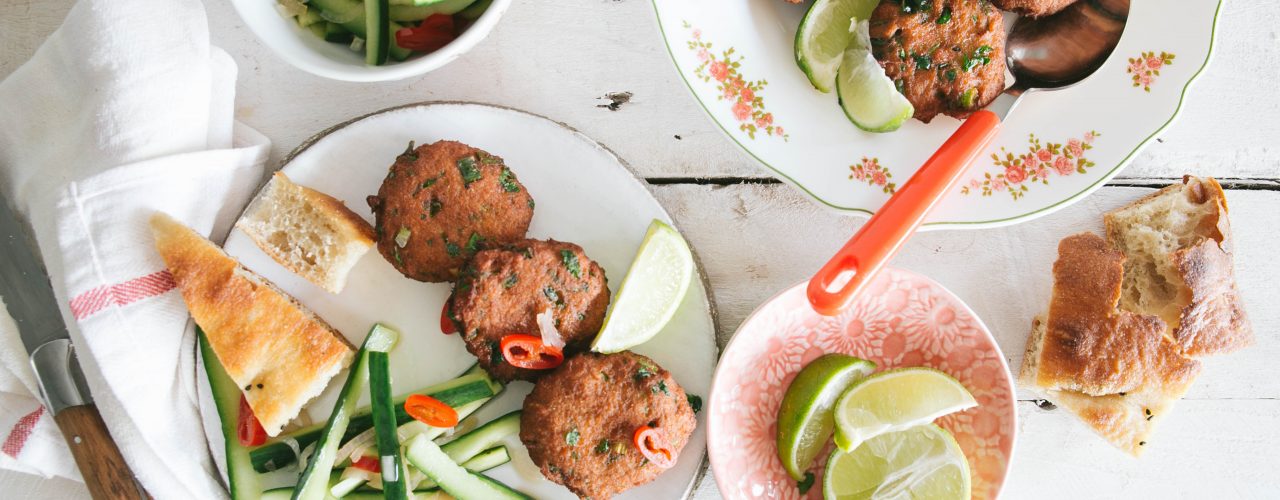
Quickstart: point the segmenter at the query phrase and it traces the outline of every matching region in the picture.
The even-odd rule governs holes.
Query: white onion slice
[[[555,326],[552,310],[549,308],[536,316],[536,318],[541,335],[542,341],[545,346],[562,349],[566,346],[562,336]]]

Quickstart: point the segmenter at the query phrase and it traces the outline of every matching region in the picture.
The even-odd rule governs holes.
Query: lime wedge
[[[869,361],[841,354],[826,354],[816,359],[803,368],[788,387],[780,406],[777,423],[777,445],[779,457],[792,478],[798,481],[804,478],[805,472],[826,445],[834,430],[832,409],[840,396],[851,383],[873,372],[876,365]]]
[[[929,368],[902,368],[883,372],[854,383],[841,397],[835,408],[834,417],[836,424],[835,443],[844,451],[852,451],[865,441],[879,435],[902,430],[931,422],[941,416],[976,406],[976,401],[963,385],[945,373]]]
[[[619,352],[648,341],[664,327],[680,306],[694,274],[694,263],[691,251],[682,236],[672,228],[655,219],[649,227],[645,237],[622,283],[602,328],[592,344],[592,350],[604,353]]]
[[[901,499],[962,500],[970,499],[971,479],[968,464],[962,451],[950,433],[933,424],[924,424],[869,439],[850,454],[836,449],[827,463],[823,481],[823,500]]]
[[[817,0],[810,7],[797,30],[794,46],[796,62],[816,89],[825,93],[830,92],[836,85],[837,72],[841,64],[842,57],[852,38],[851,27],[854,20],[867,20],[880,0]]]
[[[853,39],[843,54],[836,83],[837,93],[842,109],[851,122],[861,129],[871,132],[889,132],[897,129],[914,114],[914,108],[904,95],[898,91],[894,82],[886,74],[871,52],[868,24],[865,20],[857,23]]]

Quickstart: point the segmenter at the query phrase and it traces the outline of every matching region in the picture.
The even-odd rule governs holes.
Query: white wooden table
[[[1058,213],[1029,223],[1001,229],[923,233],[910,242],[894,264],[932,276],[964,299],[990,325],[1012,367],[1020,364],[1030,318],[1044,309],[1050,289],[1049,273],[1059,239],[1074,232],[1099,229],[1100,214],[1189,173],[1219,177],[1227,187],[1236,240],[1239,283],[1255,327],[1257,346],[1237,354],[1212,359],[1188,396],[1163,423],[1145,457],[1136,461],[1113,449],[1063,410],[1041,410],[1030,393],[1019,390],[1019,436],[1005,498],[1280,498],[1280,305],[1280,260],[1275,257],[1280,236],[1280,64],[1280,2],[1236,1],[1227,5],[1211,70],[1197,83],[1179,121],[1104,190]],[[648,0],[518,0],[490,37],[464,58],[422,78],[387,84],[350,84],[325,80],[292,68],[259,43],[224,1],[206,0],[213,41],[233,55],[240,67],[237,117],[273,139],[273,161],[318,130],[351,117],[393,105],[426,100],[470,100],[520,108],[564,122],[613,149],[629,163],[671,213],[706,265],[720,314],[720,341],[727,341],[743,318],[768,296],[809,276],[861,223],[861,219],[834,216],[768,176],[719,132],[680,83],[660,40]],[[60,22],[73,0],[6,0],[0,3],[0,78],[15,70]],[[0,496],[15,498],[86,498],[82,484],[38,478],[0,471]],[[632,100],[615,111],[599,107],[606,92],[633,92]],[[698,499],[720,498],[710,475],[695,492]]]

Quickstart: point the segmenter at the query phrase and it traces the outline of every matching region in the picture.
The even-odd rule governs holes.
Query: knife
[[[0,195],[0,256],[0,294],[18,328],[21,339],[28,352],[40,392],[40,398],[62,432],[91,494],[94,499],[140,499],[149,497],[129,469],[92,400],[47,275],[41,263],[34,255],[22,223],[11,209],[6,199]]]

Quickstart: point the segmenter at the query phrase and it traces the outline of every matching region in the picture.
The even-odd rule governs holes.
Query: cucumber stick
[[[497,444],[508,437],[519,433],[520,427],[521,410],[516,410],[489,422],[445,444],[440,448],[456,463],[464,463]]]
[[[289,500],[294,491],[293,487],[285,487],[269,490],[262,493],[260,497],[261,500]],[[383,492],[377,491],[354,491],[344,496],[343,500],[383,500],[384,496]],[[431,490],[423,492],[415,492],[410,498],[413,500],[451,500],[448,494],[438,490]]]
[[[355,36],[366,40],[367,48],[368,31],[366,10],[368,6],[360,0],[308,0],[308,5],[312,8],[319,9],[322,17],[331,22],[336,23]],[[397,60],[403,60],[408,58],[412,52],[393,43],[388,43],[388,50],[391,57]],[[390,40],[390,34],[403,27],[385,18],[386,28]]]
[[[366,34],[365,42],[366,58],[366,63],[372,65],[386,64],[391,43],[389,0],[365,0]]]
[[[224,437],[229,491],[232,500],[248,500],[258,498],[262,493],[259,477],[253,468],[249,450],[240,444],[237,437],[237,427],[240,400],[242,393],[240,389],[227,373],[213,351],[204,332],[197,328],[200,350]]]
[[[369,377],[371,404],[377,449],[380,457],[380,465],[382,473],[382,485],[385,498],[389,500],[407,498],[406,475],[398,437],[395,413],[392,401],[388,354],[384,352],[370,352],[369,357]]]
[[[500,383],[494,380],[476,365],[458,378],[418,390],[412,393],[427,394],[455,408],[493,397],[504,388]],[[250,453],[254,470],[261,472],[270,472],[291,464],[297,459],[293,447],[287,442],[291,440],[298,450],[304,448],[319,440],[323,425],[315,425],[276,438],[271,442],[253,449]],[[369,407],[362,407],[354,412],[342,441],[344,443],[372,427],[372,420]],[[397,423],[402,424],[412,419],[403,410],[403,403],[408,395],[397,396],[394,402],[397,412]]]
[[[474,472],[484,472],[511,462],[509,452],[505,446],[498,446],[482,452],[464,463],[463,467]],[[416,500],[427,498],[439,498],[443,500],[451,498],[437,488],[434,482],[428,480],[415,489],[412,498]],[[358,500],[365,499],[383,499],[383,492],[366,487],[345,492],[341,498]],[[265,500],[288,500],[292,498],[294,487],[285,487],[269,490],[261,497]],[[335,485],[341,481],[340,476],[331,476],[330,483]]]
[[[413,465],[425,474],[443,490],[458,500],[480,500],[499,499],[528,500],[532,498],[501,483],[474,472],[469,471],[456,463],[436,444],[424,436],[419,436],[410,441],[407,452],[407,458]]]
[[[462,467],[472,472],[481,473],[505,464],[510,462],[510,456],[505,446],[496,446],[479,453],[462,462]],[[415,491],[422,491],[428,489],[437,487],[434,481],[428,479],[419,485]],[[442,451],[446,448],[442,446]]]
[[[491,4],[493,0],[478,0],[466,8],[455,14],[464,19],[473,20],[478,19],[488,8]]]
[[[333,411],[320,435],[306,468],[299,479],[293,500],[323,500],[328,490],[329,478],[336,460],[336,453],[356,408],[356,404],[369,376],[370,356],[376,353],[385,357],[387,351],[395,345],[398,339],[398,332],[376,323],[366,338],[342,388]]]

